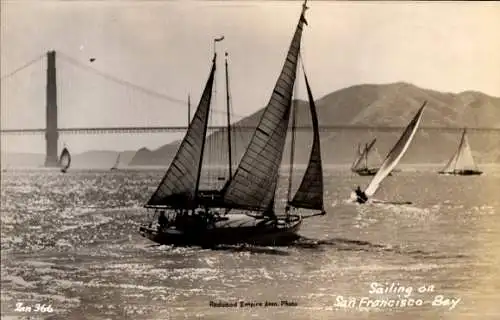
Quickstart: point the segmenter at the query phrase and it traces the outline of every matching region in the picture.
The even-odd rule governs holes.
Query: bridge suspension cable
[[[154,96],[158,98],[172,102],[181,105],[188,107],[187,101],[163,94],[133,83],[129,81],[121,79],[98,70],[79,61],[75,59],[70,56],[58,51],[58,54],[60,58],[75,66],[83,69],[92,73],[100,76],[108,80],[126,87],[132,88],[151,96]],[[241,119],[247,116],[240,115],[232,114],[232,116]],[[212,110],[213,112],[218,113],[225,113],[224,111],[216,110]]]
[[[3,80],[11,77],[35,63],[41,60],[45,57],[45,54],[43,54],[31,60],[20,67],[7,74],[3,76],[1,76],[0,80]]]
[[[106,79],[124,86],[133,88],[137,90],[153,96],[173,102],[178,104],[187,105],[186,101],[169,96],[146,88],[135,84],[128,81],[113,76],[98,70],[83,63],[59,51],[58,52],[59,57],[76,66],[84,69],[100,76]]]

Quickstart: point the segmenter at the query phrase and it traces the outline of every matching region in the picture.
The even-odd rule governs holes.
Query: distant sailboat
[[[60,168],[61,172],[66,173],[70,166],[71,162],[71,156],[68,149],[65,147],[64,147],[59,158],[58,164]]]
[[[110,169],[110,171],[113,171],[118,170],[118,166],[120,161],[120,155],[119,153],[114,164]]]
[[[359,144],[357,149],[358,156],[353,163],[351,167],[351,171],[361,176],[372,176],[376,174],[379,168],[370,168],[368,158],[370,152],[374,146],[376,141],[375,137],[370,143],[366,144],[362,152]]]
[[[466,130],[464,127],[458,149],[442,170],[438,172],[439,174],[452,175],[481,175],[483,171],[480,171],[475,163],[467,137]]]
[[[140,227],[140,234],[156,243],[169,244],[210,246],[220,244],[230,244],[245,243],[265,245],[287,244],[299,238],[297,234],[303,220],[312,216],[325,214],[323,202],[323,181],[318,122],[314,102],[307,78],[304,71],[313,126],[313,141],[309,162],[299,187],[291,198],[291,183],[289,184],[287,205],[282,214],[276,214],[275,201],[281,165],[288,128],[292,117],[292,151],[294,147],[295,122],[292,101],[292,94],[295,82],[303,26],[306,22],[304,15],[307,8],[305,2],[280,75],[273,90],[268,104],[263,111],[260,121],[238,166],[233,174],[229,160],[229,177],[221,190],[200,190],[200,179],[216,64],[216,53],[214,56],[209,77],[199,103],[187,132],[167,172],[145,207],[155,211],[153,221]],[[298,209],[314,210],[320,212],[306,216],[290,211]],[[228,141],[231,135],[230,123],[228,118]],[[158,227],[153,227],[153,223],[158,215]],[[228,145],[229,155],[231,159],[230,140]],[[290,167],[293,171],[293,161]]]
[[[351,195],[351,198],[355,199],[357,203],[364,203],[370,200],[380,186],[382,182],[397,165],[405,153],[412,141],[417,130],[422,117],[423,111],[427,101],[425,101],[421,107],[406,128],[397,142],[388,154],[377,173],[368,186],[365,191],[361,191],[359,185]],[[403,204],[410,204],[408,201]],[[377,202],[375,199],[373,202]]]

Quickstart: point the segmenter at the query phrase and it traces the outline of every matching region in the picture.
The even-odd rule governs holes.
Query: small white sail
[[[477,171],[478,169],[475,163],[467,137],[466,133],[466,129],[464,129],[462,135],[459,145],[457,150],[453,156],[448,162],[441,172],[446,173],[453,173],[457,171],[463,171],[468,170]]]
[[[119,153],[114,164],[111,169],[112,170],[116,170],[118,167],[120,160],[120,155]]]
[[[417,130],[422,117],[423,110],[427,102],[426,100],[407,127],[397,142],[392,149],[388,154],[377,173],[372,180],[364,192],[367,197],[371,197],[377,190],[382,182],[391,172],[396,166],[399,162],[405,153],[412,141]]]
[[[462,138],[463,143],[462,144],[456,160],[455,168],[457,169],[464,170],[477,170],[477,167],[474,160],[465,130],[464,129],[463,140]]]

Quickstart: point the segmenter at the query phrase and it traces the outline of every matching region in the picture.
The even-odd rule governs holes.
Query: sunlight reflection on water
[[[467,179],[444,177],[431,174],[401,172],[387,180],[377,197],[397,201],[411,200],[414,204],[409,206],[383,205],[357,205],[346,202],[353,186],[366,184],[368,179],[334,171],[328,172],[325,179],[327,216],[305,221],[301,234],[313,242],[308,245],[279,248],[252,248],[236,247],[212,250],[158,246],[137,235],[137,225],[145,221],[143,205],[163,175],[161,171],[124,171],[110,172],[72,171],[65,175],[48,171],[17,171],[2,175],[1,245],[2,249],[2,316],[20,316],[14,311],[16,302],[51,304],[56,310],[52,319],[77,319],[83,316],[101,318],[167,319],[171,318],[240,319],[259,318],[292,319],[358,319],[368,314],[360,309],[349,310],[334,306],[337,296],[377,298],[368,293],[371,282],[398,283],[416,287],[425,284],[434,284],[437,294],[462,298],[454,310],[426,305],[420,307],[374,310],[369,313],[369,319],[433,319],[444,317],[451,319],[473,318],[488,311],[492,317],[483,319],[497,319],[500,315],[496,301],[500,288],[497,271],[500,243],[498,234],[500,200],[492,190],[500,185],[500,177],[484,176]],[[217,308],[209,307],[209,301],[240,301],[297,301],[296,307]],[[433,293],[421,297],[432,301]]]

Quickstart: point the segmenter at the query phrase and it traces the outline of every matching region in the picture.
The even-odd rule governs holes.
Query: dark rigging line
[[[28,62],[22,66],[3,76],[2,75],[0,79],[3,80],[12,76],[26,68],[45,57],[45,54],[43,54]]]

